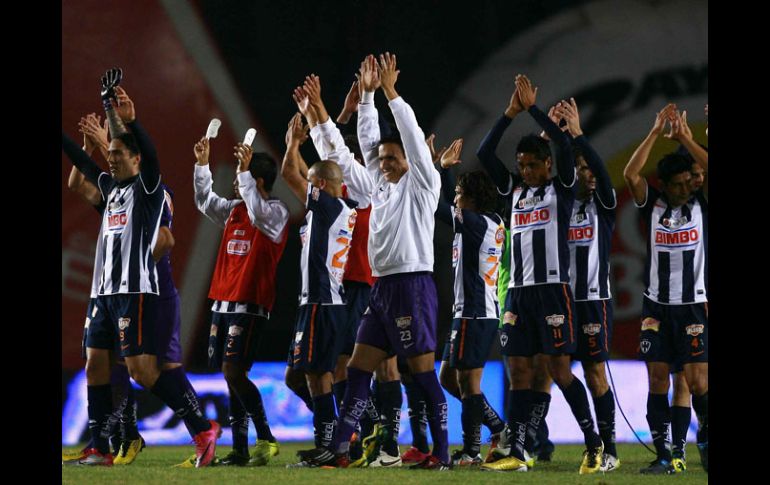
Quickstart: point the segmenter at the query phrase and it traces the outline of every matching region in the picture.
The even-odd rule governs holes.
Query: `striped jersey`
[[[672,207],[666,202],[665,195],[648,184],[645,202],[639,207],[643,217],[647,224],[647,256],[644,281],[646,289],[644,293],[650,299],[661,304],[686,304],[707,302],[707,271],[708,267],[707,252],[708,204],[701,189],[694,193],[690,200],[680,207]]]
[[[319,188],[309,184],[306,205],[308,210],[304,224],[300,227],[301,253],[301,291],[299,305],[312,304],[345,304],[343,281],[344,273],[356,220],[356,203],[347,199],[333,197]]]
[[[138,175],[119,182],[110,177],[108,173],[102,172],[98,179],[98,187],[105,202],[101,230],[102,244],[100,250],[101,266],[98,290],[99,295],[138,293],[148,293],[159,294],[158,276],[152,253],[159,227],[166,192],[160,188],[160,181],[153,187],[145,187],[142,177]]]
[[[600,300],[611,298],[609,279],[609,259],[612,235],[615,223],[615,208],[606,208],[594,193],[586,200],[575,200],[570,221],[568,237],[570,256],[570,283],[575,301]]]
[[[481,213],[453,207],[453,217],[454,238],[452,256],[454,272],[454,303],[453,312],[455,318],[482,319],[499,318],[499,306],[497,294],[497,278],[505,235],[505,229],[500,216],[492,213]]]
[[[510,227],[511,265],[509,288],[551,283],[569,283],[569,259],[568,236],[570,217],[575,196],[572,189],[566,187],[556,179],[552,179],[540,187],[529,187],[522,183],[513,189]]]

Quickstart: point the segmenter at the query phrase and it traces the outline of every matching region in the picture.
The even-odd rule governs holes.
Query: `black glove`
[[[114,88],[119,85],[122,79],[122,68],[112,68],[114,69],[109,69],[101,79],[101,97],[106,106],[109,105],[109,99],[116,99],[115,95]]]

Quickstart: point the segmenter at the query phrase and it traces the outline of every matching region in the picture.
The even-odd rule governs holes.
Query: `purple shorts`
[[[156,338],[158,353],[158,360],[164,363],[182,363],[182,354],[180,342],[180,328],[181,324],[180,301],[178,294],[174,294],[173,296],[161,299],[158,303],[158,325],[156,325]]]
[[[378,279],[372,289],[368,307],[364,313],[358,331],[356,343],[366,344],[383,350],[390,356],[397,355],[404,357],[413,357],[436,350],[437,302],[436,287],[431,274],[427,272],[417,272],[389,275]]]

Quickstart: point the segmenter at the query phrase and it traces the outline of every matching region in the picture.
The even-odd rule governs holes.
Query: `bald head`
[[[341,196],[341,190],[343,175],[341,169],[335,162],[327,160],[322,160],[313,164],[308,171],[308,178],[311,184],[324,190],[336,197]]]

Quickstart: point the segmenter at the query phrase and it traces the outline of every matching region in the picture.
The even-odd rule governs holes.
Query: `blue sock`
[[[381,422],[388,433],[388,438],[382,445],[382,450],[392,456],[399,456],[398,447],[398,436],[400,429],[400,423],[401,409],[403,402],[403,398],[400,380],[385,382],[379,382],[378,387],[379,395],[378,400],[380,404]]]
[[[336,453],[344,453],[348,451],[349,447],[349,441],[362,415],[366,412],[367,404],[369,400],[370,388],[372,373],[368,372],[352,367],[348,367],[348,383],[343,401],[343,406],[340,412],[338,426],[332,443],[329,448]]]
[[[416,384],[420,386],[425,396],[428,409],[429,421],[429,426],[434,445],[432,455],[436,457],[443,463],[449,463],[447,421],[447,402],[434,370],[425,372],[412,374],[413,379]]]
[[[668,433],[671,422],[671,410],[669,406],[668,394],[656,394],[648,393],[647,406],[647,419],[651,432],[658,459],[661,459],[670,462],[672,458],[671,451],[671,444],[668,438]]]
[[[314,397],[313,400],[314,408],[313,423],[318,435],[318,447],[329,448],[334,436],[335,424],[337,420],[333,393],[329,393]]]
[[[500,432],[504,429],[505,424],[496,411],[492,408],[483,392],[481,395],[483,400],[483,423],[490,431],[493,435]]]
[[[334,395],[336,403],[336,408],[338,413],[342,406],[342,401],[344,398],[345,392],[347,385],[347,379],[334,383],[332,387],[332,391]]]
[[[427,435],[427,416],[426,405],[423,394],[419,387],[410,378],[410,381],[403,380],[407,398],[410,426],[412,433],[412,446],[416,448],[423,453],[429,453],[430,449],[428,444]]]
[[[168,407],[172,409],[177,416],[184,421],[192,436],[211,428],[209,421],[203,417],[197,400],[186,391],[186,386],[180,375],[184,373],[181,367],[165,371],[161,371],[159,376],[152,388],[151,392],[161,399]]]
[[[106,426],[107,421],[112,412],[112,397],[110,384],[93,386],[87,386],[89,427],[93,447],[102,453],[110,453],[109,436]]]
[[[229,395],[229,422],[231,427],[233,442],[233,450],[243,455],[248,455],[248,439],[249,419],[246,410],[234,389],[228,385]]]
[[[588,400],[588,394],[582,382],[573,375],[572,382],[566,388],[561,389],[567,402],[571,409],[572,413],[576,420],[584,435],[584,440],[587,448],[597,448],[601,443],[601,439],[594,429],[594,422],[591,413]]]
[[[615,429],[615,408],[614,395],[611,389],[608,389],[606,393],[594,400],[594,405],[596,413],[598,427],[600,436],[604,444],[604,452],[617,457]],[[689,408],[687,408],[687,422],[685,425],[685,436],[690,415]]]

